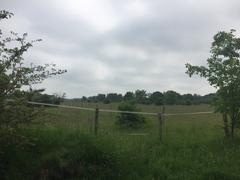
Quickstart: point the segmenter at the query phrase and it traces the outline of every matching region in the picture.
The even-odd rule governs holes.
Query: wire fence
[[[128,111],[124,111],[109,109],[101,109],[97,106],[94,108],[81,107],[77,106],[59,105],[45,103],[35,102],[30,102],[30,101],[27,103],[34,105],[50,107],[54,107],[68,109],[72,109],[84,111],[92,112],[90,118],[89,114],[87,120],[92,122],[93,126],[91,127],[90,127],[96,136],[99,132],[99,114],[106,113],[113,113],[117,114],[121,113],[128,114],[136,114],[149,116],[156,117],[158,123],[157,129],[159,136],[159,137],[162,142],[164,134],[166,135],[166,118],[164,117],[173,116],[180,116],[197,115],[212,114],[215,112],[213,111],[195,112],[175,113],[165,113],[165,108],[163,108],[161,112],[148,112]],[[141,133],[130,133],[129,135],[135,136],[140,135],[147,135],[149,134],[145,133],[139,132]],[[111,128],[106,126],[101,128]],[[72,125],[76,127],[76,124]],[[104,118],[102,119],[106,119],[108,118]]]
[[[71,109],[75,109],[91,111],[96,111],[96,108],[90,108],[74,106],[58,105],[45,103],[33,102],[29,101],[28,103],[30,104],[37,105],[47,106],[54,107],[66,108]],[[99,110],[99,112],[114,113],[121,113],[132,114],[149,115],[157,116],[159,115],[159,111],[158,113],[145,112],[135,111],[126,111],[114,110],[104,109],[100,109],[97,107]],[[171,116],[188,115],[195,115],[208,114],[212,114],[215,112],[213,111],[205,111],[207,112],[202,112],[184,113],[164,113],[163,116]]]

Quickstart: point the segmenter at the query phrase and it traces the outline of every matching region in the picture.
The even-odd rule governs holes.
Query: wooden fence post
[[[161,143],[163,139],[163,121],[162,116],[163,118],[162,113],[158,113],[159,127],[159,136]]]
[[[94,127],[94,132],[96,136],[98,133],[98,120],[99,114],[99,110],[98,105],[95,110],[95,114]]]
[[[164,115],[165,113],[165,105],[163,105],[162,108],[162,117],[163,129],[164,133],[163,133],[166,139],[166,120]]]
[[[164,129],[167,127],[164,128],[165,124],[165,119],[164,115],[165,111],[165,107],[163,104],[162,111],[161,113],[158,113],[159,127],[159,136],[161,143],[163,140]]]

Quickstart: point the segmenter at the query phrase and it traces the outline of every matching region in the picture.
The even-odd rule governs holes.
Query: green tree
[[[174,91],[170,90],[164,93],[164,98],[165,104],[170,105],[175,105],[179,103],[179,100],[181,96],[180,94]]]
[[[162,93],[158,91],[155,91],[157,92],[153,92],[150,96],[150,99],[151,103],[155,104],[156,105],[163,105],[164,101],[164,98],[163,93]]]
[[[128,93],[127,91],[123,98],[125,102],[126,101],[134,100],[135,97],[133,92],[128,91]]]
[[[82,96],[81,100],[82,102],[86,102],[87,101],[87,97],[86,96]]]
[[[144,105],[147,101],[147,94],[146,90],[136,90],[135,92],[135,96],[136,100],[138,103],[143,103]]]
[[[106,95],[104,94],[98,94],[97,97],[97,101],[100,102],[104,102],[105,98],[106,100]]]
[[[107,93],[106,99],[110,102],[121,102],[123,99],[122,94],[113,93],[109,93],[108,95]]]
[[[235,30],[230,30],[230,32],[220,31],[214,36],[214,40],[211,47],[211,56],[207,60],[207,66],[194,66],[190,64],[186,64],[187,72],[186,72],[190,77],[195,74],[196,74],[207,79],[210,84],[217,89],[217,95],[215,99],[214,104],[216,108],[216,111],[221,112],[223,115],[225,135],[227,136],[231,135],[232,139],[234,136],[234,130],[240,117],[240,111],[239,113],[240,103],[240,39],[234,34]]]
[[[192,94],[183,94],[182,96],[182,100],[181,104],[190,105],[193,103],[193,98]]]
[[[16,33],[12,32],[10,37],[4,37],[2,32],[0,29],[0,133],[9,131],[14,132],[17,128],[19,124],[24,123],[30,122],[35,117],[36,113],[33,106],[29,106],[27,102],[35,92],[31,88],[33,84],[37,84],[50,77],[59,74],[66,72],[66,70],[58,70],[55,68],[55,64],[36,65],[32,64],[28,65],[24,63],[24,59],[23,55],[34,45],[32,44],[41,40],[27,41],[27,32],[20,36]],[[0,12],[0,22],[4,19],[10,18],[14,14],[4,10]],[[30,91],[26,91],[27,88]]]

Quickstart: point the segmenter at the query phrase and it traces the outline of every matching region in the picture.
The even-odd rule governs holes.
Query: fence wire
[[[211,114],[215,113],[214,111],[196,112],[174,113],[165,113],[165,108],[158,112],[149,112],[127,111],[123,111],[112,109],[100,109],[97,104],[95,108],[81,107],[82,106],[60,105],[46,103],[36,102],[29,101],[28,103],[34,105],[50,107],[64,108],[67,112],[60,114],[68,118],[68,121],[63,120],[60,118],[54,116],[50,118],[49,121],[50,125],[53,121],[53,125],[66,126],[65,122],[73,128],[79,128],[83,132],[90,132],[96,135],[100,133],[101,134],[110,135],[108,134],[115,133],[115,134],[119,133],[115,128],[113,119],[117,118],[117,113],[132,114],[137,114],[145,116],[151,116],[148,120],[154,129],[148,133],[149,130],[145,129],[143,130],[145,131],[139,130],[135,132],[122,131],[123,134],[127,133],[127,135],[136,136],[145,136],[149,135],[158,134],[161,142],[165,138],[168,130],[167,131],[166,119],[169,115],[169,117],[180,116],[200,115],[207,114]],[[81,114],[72,112],[69,116],[67,114],[69,110],[82,110]],[[110,113],[111,118],[108,118],[107,113]],[[81,116],[81,121],[76,120]]]
[[[37,105],[47,106],[54,107],[65,108],[72,109],[76,109],[90,111],[94,111],[97,109],[95,108],[89,108],[74,106],[59,105],[44,103],[37,102],[33,102],[29,101],[28,103],[30,104]],[[129,111],[121,111],[117,110],[103,109],[99,109],[99,112],[120,113],[133,114],[150,115],[157,116],[160,114],[158,113],[145,112]],[[187,115],[196,115],[207,114],[211,114],[215,112],[213,111],[208,111],[204,112],[200,112],[184,113],[164,113],[163,116],[170,116]]]

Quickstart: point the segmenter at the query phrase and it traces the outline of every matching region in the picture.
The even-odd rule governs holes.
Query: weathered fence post
[[[94,127],[94,132],[96,136],[98,133],[98,120],[99,114],[99,110],[98,106],[96,106],[95,113]]]
[[[163,123],[162,121],[163,125],[163,129],[165,138],[166,138],[166,125],[165,112],[165,105],[163,105],[162,108],[162,119]]]
[[[163,104],[162,111],[163,112],[158,113],[159,127],[159,136],[161,143],[163,140],[163,136],[164,132],[162,131],[164,131],[165,121],[164,115],[165,111],[165,107]]]
[[[158,113],[159,127],[159,136],[161,143],[163,139],[163,120],[162,116],[163,118],[162,113]]]

